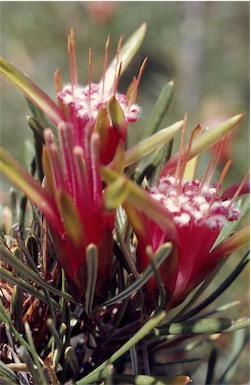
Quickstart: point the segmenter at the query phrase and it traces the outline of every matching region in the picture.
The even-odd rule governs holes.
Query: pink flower
[[[106,164],[112,160],[119,142],[125,144],[127,133],[127,128],[129,123],[137,121],[140,109],[136,104],[129,105],[126,98],[126,95],[117,93],[113,96],[113,92],[108,92],[105,94],[101,91],[102,86],[93,82],[91,85],[83,87],[79,85],[73,87],[67,84],[57,95],[60,102],[69,108],[69,120],[72,124],[73,136],[73,143],[83,148],[86,153],[88,146],[88,136],[95,131],[100,134],[101,142],[101,163]],[[120,122],[116,123],[113,118],[111,109],[114,107],[121,116]]]
[[[60,151],[56,146],[50,128],[44,132],[45,141],[44,156],[44,169],[46,177],[46,183],[45,187],[54,200],[57,206],[59,224],[50,222],[53,240],[56,246],[56,251],[61,264],[65,271],[71,284],[76,287],[78,292],[77,296],[81,298],[85,295],[87,279],[87,253],[89,245],[94,245],[98,253],[97,280],[95,291],[95,296],[102,297],[103,288],[108,284],[111,269],[113,252],[113,229],[114,213],[106,211],[103,205],[103,189],[102,182],[99,172],[99,157],[100,143],[98,134],[93,133],[90,138],[88,151],[84,156],[82,147],[73,145],[72,130],[69,124],[62,122],[58,127],[60,143]],[[60,231],[54,230],[58,228]]]
[[[173,218],[177,231],[177,265],[171,266],[169,258],[160,271],[161,278],[166,290],[169,295],[172,306],[181,302],[209,273],[216,265],[218,261],[218,256],[215,256],[213,260],[210,257],[210,252],[225,222],[236,220],[239,215],[239,209],[228,200],[222,201],[214,185],[204,185],[198,180],[187,181],[183,179],[180,183],[174,176],[167,176],[160,179],[157,185],[152,186],[149,191],[150,195],[159,202],[172,213]],[[155,252],[161,244],[170,240],[167,233],[160,228],[154,221],[145,218],[145,230],[150,237],[143,239],[139,236],[138,255],[138,262],[142,271],[150,261],[145,252],[145,245],[150,243]],[[154,291],[154,279],[153,277],[149,285]]]
[[[140,72],[138,78],[134,79],[126,95],[117,93],[118,84],[122,71],[128,64],[139,47],[145,33],[145,24],[132,35],[123,48],[120,38],[116,56],[109,67],[107,67],[109,40],[109,36],[106,45],[103,75],[99,84],[92,83],[92,55],[90,49],[89,62],[89,77],[87,86],[81,86],[78,82],[74,37],[72,30],[69,36],[68,45],[70,61],[70,85],[63,86],[59,71],[55,71],[55,85],[57,92],[58,106],[44,92],[11,64],[2,59],[2,72],[10,80],[39,108],[48,116],[58,129],[59,145],[55,141],[51,130],[47,129],[42,133],[45,144],[43,148],[43,167],[45,178],[43,187],[19,164],[5,151],[1,149],[0,158],[1,170],[14,184],[20,188],[37,207],[48,221],[55,251],[75,295],[84,302],[88,296],[87,307],[91,308],[93,303],[99,303],[107,294],[113,257],[114,210],[106,210],[104,203],[104,186],[100,173],[100,165],[112,161],[117,149],[125,146],[128,123],[138,120],[139,107],[134,103],[143,67]]]
[[[94,131],[99,134],[101,143],[100,150],[100,157],[102,165],[110,162],[113,158],[119,143],[124,145],[126,141],[127,131],[128,124],[137,121],[140,111],[139,106],[134,103],[139,82],[143,69],[142,65],[137,81],[135,78],[130,87],[126,95],[117,92],[118,84],[122,69],[122,63],[119,63],[119,54],[121,47],[122,40],[119,41],[117,52],[117,62],[114,69],[114,77],[108,76],[106,80],[108,52],[110,38],[109,35],[106,44],[103,74],[100,83],[92,83],[92,50],[89,51],[89,80],[87,85],[83,86],[79,84],[76,63],[75,44],[72,30],[69,37],[70,72],[71,80],[70,84],[61,86],[60,74],[56,70],[55,77],[56,83],[58,87],[57,97],[60,105],[65,115],[65,121],[72,123],[72,132],[73,144],[82,147],[84,154],[88,151],[89,141],[90,136]]]
[[[238,219],[240,210],[233,201],[241,193],[246,193],[248,184],[245,180],[233,189],[226,190],[234,194],[225,193],[221,196],[219,191],[230,163],[226,166],[218,183],[212,184],[211,180],[216,164],[209,172],[210,166],[203,179],[192,179],[184,177],[188,156],[181,149],[175,174],[165,174],[165,170],[168,170],[168,162],[164,167],[158,182],[147,189],[149,195],[161,204],[171,214],[177,235],[175,239],[152,219],[148,217],[146,212],[139,212],[140,221],[143,227],[138,226],[135,230],[138,239],[137,256],[140,271],[144,270],[149,263],[149,257],[146,248],[149,244],[155,253],[164,242],[173,242],[173,252],[162,265],[159,270],[160,277],[165,289],[167,297],[167,306],[174,307],[181,303],[193,289],[197,286],[215,269],[219,262],[227,253],[224,247],[213,249],[214,245],[225,223],[229,221],[234,221]],[[146,285],[147,297],[150,307],[156,307],[159,290],[153,275]],[[172,164],[172,158],[169,163]]]

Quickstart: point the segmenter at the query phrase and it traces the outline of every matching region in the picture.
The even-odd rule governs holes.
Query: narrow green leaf
[[[102,304],[102,306],[110,306],[118,302],[123,300],[139,290],[142,286],[146,284],[147,282],[155,272],[162,264],[168,257],[171,253],[172,247],[171,243],[165,243],[161,245],[154,255],[151,260],[151,264],[149,264],[138,279],[137,279],[130,285],[124,290]]]
[[[32,113],[32,116],[44,127],[50,127],[56,134],[55,126],[54,128],[50,121],[41,109],[38,108],[30,99],[26,98],[27,102]]]
[[[71,295],[65,292],[63,292],[55,288],[54,286],[50,285],[46,282],[35,272],[21,261],[16,258],[12,253],[7,250],[6,250],[4,246],[0,245],[1,259],[3,261],[9,265],[18,272],[27,278],[34,281],[35,282],[41,287],[45,290],[47,290],[60,297],[64,297],[67,300],[78,305],[80,304],[77,301],[73,299]]]
[[[27,349],[29,351],[30,351],[30,347],[28,343],[16,329],[10,317],[9,313],[8,313],[3,305],[1,298],[0,301],[0,320],[6,324],[11,332],[13,333],[20,345]]]
[[[128,383],[136,385],[186,385],[190,383],[190,379],[188,376],[184,375],[174,376],[170,377],[166,376],[155,376],[157,377],[142,375],[126,375],[114,374],[113,376],[113,380],[117,381],[120,383]]]
[[[63,343],[60,336],[59,331],[57,326],[56,328],[54,321],[50,318],[48,318],[47,321],[47,326],[49,330],[55,341],[56,349],[61,350],[62,352]]]
[[[47,304],[49,302],[48,301],[44,293],[35,288],[30,284],[24,280],[19,277],[17,277],[13,276],[11,272],[1,267],[0,268],[1,279],[11,284],[11,285],[15,285],[19,288],[42,301]],[[60,308],[59,304],[54,300],[52,299],[53,304],[56,308]]]
[[[36,118],[27,115],[26,117],[28,124],[34,133],[35,137],[39,139],[43,144],[45,144],[44,137],[44,129],[45,129]]]
[[[110,64],[106,72],[105,77],[105,89],[110,91],[114,83],[115,76],[117,75],[116,70],[117,72],[117,64],[122,62],[122,74],[135,55],[139,48],[144,38],[146,31],[146,25],[145,23],[132,34],[122,47],[118,55],[116,55]],[[101,85],[103,82],[103,78],[100,83]]]
[[[119,178],[110,184],[106,189],[104,195],[105,204],[107,209],[109,210],[116,209],[119,205],[123,204],[126,199],[128,196],[129,192],[127,186],[126,179],[125,181],[124,177],[119,177]]]
[[[240,305],[240,301],[234,301],[230,303],[228,303],[208,311],[206,313],[200,314],[192,318],[192,321],[197,320],[203,318],[207,318],[215,314],[219,313],[224,312],[229,309],[237,306]]]
[[[2,148],[0,148],[0,170],[9,180],[12,183],[17,187],[24,192],[24,193],[41,211],[59,234],[63,234],[64,232],[59,216],[57,208],[52,198],[41,186],[11,155],[6,151]]]
[[[15,323],[15,327],[19,330],[22,330],[22,325],[23,325],[22,321],[23,311],[23,291],[20,286],[16,285],[14,285],[12,293],[12,295],[10,307],[10,314],[12,318],[13,318]]]
[[[154,106],[143,133],[142,139],[149,137],[155,133],[158,129],[161,122],[171,102],[173,96],[174,86],[174,82],[170,80],[163,88]]]
[[[250,231],[249,227],[246,227],[235,233],[229,238],[220,244],[215,248],[213,250],[210,254],[210,258],[217,258],[218,255],[221,258],[225,256],[231,255],[233,252],[249,244],[250,240]]]
[[[137,162],[147,155],[152,152],[160,146],[170,141],[181,128],[183,124],[183,120],[177,122],[170,126],[161,130],[150,137],[145,139],[126,151],[125,154],[125,167],[135,162]]]
[[[171,335],[194,334],[209,334],[220,333],[232,325],[232,321],[228,319],[220,318],[214,319],[208,318],[210,319],[202,319],[194,321],[190,321],[179,323],[173,323],[165,327],[159,329],[160,334],[156,333],[159,335]]]
[[[217,360],[218,352],[216,348],[213,348],[210,354],[208,361],[207,373],[206,378],[205,385],[209,385],[214,383],[214,376],[215,368]]]
[[[223,318],[210,318],[206,319],[202,319],[193,321],[188,321],[180,323],[173,323],[169,325],[164,326],[154,330],[153,334],[158,337],[160,336],[192,334],[206,334],[227,333],[244,328],[249,326],[250,322],[247,319],[234,322],[232,320]]]
[[[110,365],[127,352],[131,347],[135,345],[147,335],[155,328],[156,328],[159,323],[162,322],[166,315],[166,311],[163,311],[151,317],[133,337],[131,338],[120,348],[107,360],[105,361],[88,375],[75,383],[74,385],[88,385],[94,382],[99,381],[104,378],[102,374],[107,365]]]
[[[39,380],[39,384],[43,385],[47,385],[47,381],[45,376],[43,370],[42,366],[43,362],[39,356],[36,350],[33,339],[32,335],[28,322],[25,322],[24,326],[25,330],[26,337],[30,347],[30,352],[34,362],[35,367],[36,365],[36,370],[38,374]]]
[[[208,149],[217,142],[224,136],[232,130],[239,125],[243,118],[243,114],[240,114],[233,117],[214,127],[204,131],[199,135],[196,138],[192,143],[189,154],[189,160],[199,154]],[[177,153],[171,157],[165,166],[162,171],[162,175],[171,174],[175,170],[179,157],[179,153]],[[188,145],[184,148],[184,153],[188,149]]]
[[[87,248],[86,249],[86,255],[87,277],[87,281],[85,297],[86,311],[89,316],[92,312],[92,308],[95,291],[97,277],[98,269],[98,259],[99,257],[98,252],[98,248],[93,244],[89,244]]]
[[[236,369],[238,363],[238,359],[240,355],[243,351],[245,344],[246,344],[250,341],[249,336],[244,329],[239,329],[234,333],[232,347],[230,350],[228,359],[228,363],[226,368],[221,376],[216,383],[218,384],[216,385],[230,384],[231,382],[232,377]]]
[[[7,384],[10,385],[18,385],[18,376],[9,368],[1,361],[0,362],[0,383],[3,385]]]
[[[246,196],[248,197],[244,198],[242,203],[240,206],[240,214],[237,220],[235,221],[230,222],[226,222],[226,223],[220,233],[213,247],[214,248],[230,237],[233,234],[244,218],[249,212],[250,208],[250,196]]]
[[[32,381],[35,384],[40,384],[40,379],[39,374],[37,370],[36,366],[35,366],[30,353],[28,349],[24,346],[22,345],[16,350],[18,350],[18,354],[20,358],[20,360],[26,364],[27,368],[31,375]]]
[[[12,64],[6,60],[0,57],[0,72],[4,77],[21,90],[24,95],[26,96],[49,117],[52,122],[56,125],[61,121],[64,120],[64,116],[61,110],[51,98],[24,74],[19,70]]]

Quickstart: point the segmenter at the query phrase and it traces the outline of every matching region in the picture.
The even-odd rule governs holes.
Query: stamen
[[[89,113],[91,110],[91,92],[92,76],[92,49],[90,46],[89,51],[89,69],[88,84],[89,88],[88,93],[88,103]]]
[[[110,34],[108,34],[107,40],[105,46],[105,55],[103,71],[102,80],[102,88],[101,99],[103,99],[105,86],[105,76],[107,68],[108,58],[109,47],[110,41]]]
[[[227,209],[230,209],[234,201],[238,196],[246,182],[248,177],[250,173],[250,170],[248,170],[238,189],[236,191],[228,205]]]
[[[177,166],[175,174],[175,180],[181,179],[180,176],[180,172],[184,155],[184,147],[185,135],[187,123],[187,112],[184,117],[183,125],[182,128],[182,132],[180,146],[179,154],[178,159]]]
[[[118,88],[118,84],[121,76],[122,70],[122,62],[120,62],[119,68],[117,76],[115,76],[114,87],[113,92],[115,98],[115,96]]]
[[[223,141],[221,140],[218,145],[217,148],[217,156],[215,157],[213,157],[214,163],[211,170],[207,180],[205,183],[205,184],[209,186],[211,183],[211,179],[212,181],[213,176],[218,165],[220,159],[221,153],[223,146]]]
[[[201,181],[201,186],[199,190],[200,193],[202,189],[208,176],[210,170],[212,166],[212,164],[215,158],[213,154],[212,155],[210,159],[209,163],[207,167],[203,177]]]
[[[68,51],[69,57],[70,77],[70,81],[72,88],[72,94],[74,94],[74,85],[75,87],[78,83],[78,76],[77,69],[76,54],[75,45],[74,32],[72,28],[68,36]]]
[[[130,100],[128,104],[128,111],[133,103],[136,98],[136,95],[139,85],[143,72],[144,71],[147,60],[147,58],[145,58],[139,70],[138,76],[135,83],[134,89],[131,95]]]
[[[63,87],[63,83],[60,71],[61,70],[57,69],[56,70],[54,73],[54,84],[55,92],[57,93],[62,91]]]
[[[216,188],[216,192],[218,193],[228,172],[230,167],[232,163],[232,160],[228,160],[222,172],[219,180],[218,185]]]
[[[200,124],[197,124],[197,125],[193,130],[190,136],[189,142],[187,148],[186,152],[184,147],[184,155],[182,161],[181,168],[180,166],[179,180],[178,187],[181,183],[182,179],[183,179],[187,164],[189,160],[190,152],[192,144],[193,141],[198,134],[201,133],[202,130]],[[179,190],[179,187],[178,188]]]
[[[119,40],[118,42],[116,54],[116,58],[115,73],[114,83],[116,83],[117,73],[117,69],[119,61],[119,56],[123,40],[123,35],[121,35]]]
[[[228,160],[222,172],[218,183],[216,188],[214,196],[211,201],[210,203],[210,207],[212,207],[213,204],[217,198],[219,191],[227,174],[232,163],[232,160]]]

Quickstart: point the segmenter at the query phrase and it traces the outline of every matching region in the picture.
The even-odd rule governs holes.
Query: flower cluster
[[[196,331],[215,334],[231,327],[231,321],[222,319],[218,323],[207,319],[198,326],[194,319],[184,324],[158,325],[170,314],[172,309],[183,303],[192,291],[211,276],[224,258],[249,242],[248,229],[237,231],[233,225],[219,242],[219,238],[231,222],[238,224],[243,214],[241,204],[235,202],[236,198],[249,191],[248,172],[242,182],[220,193],[230,162],[226,164],[217,182],[212,181],[220,158],[222,143],[243,118],[242,114],[233,117],[209,130],[203,130],[199,125],[193,130],[189,143],[185,145],[186,118],[158,131],[159,116],[154,116],[146,130],[150,135],[131,148],[126,148],[128,125],[138,120],[141,111],[135,100],[145,61],[124,95],[118,92],[119,78],[140,45],[145,33],[143,24],[123,46],[120,39],[114,61],[107,67],[109,36],[106,45],[103,75],[99,83],[92,83],[92,54],[89,50],[89,74],[87,86],[80,85],[78,79],[73,31],[69,33],[70,83],[64,86],[58,69],[55,73],[56,103],[38,87],[6,60],[0,59],[0,72],[18,87],[55,125],[57,137],[50,128],[44,128],[40,121],[31,116],[29,123],[35,134],[36,152],[35,162],[39,176],[39,181],[23,167],[4,149],[0,149],[0,171],[25,194],[35,207],[31,235],[18,234],[16,243],[8,236],[1,242],[3,283],[0,288],[4,298],[4,305],[0,304],[4,322],[8,327],[5,340],[11,344],[10,353],[15,350],[10,335],[23,347],[13,355],[14,369],[21,372],[30,371],[33,383],[66,383],[66,372],[70,368],[68,378],[80,379],[78,385],[103,381],[110,383],[114,363],[131,348],[131,369],[137,371],[139,362],[143,361],[145,373],[150,374],[147,352],[154,352],[169,346],[172,355],[175,342],[180,352],[178,344]],[[113,374],[116,383],[152,383],[189,384],[189,376],[161,377],[121,375],[127,368],[121,360]],[[197,177],[197,166],[200,154],[216,144],[216,150],[202,178]],[[173,88],[173,82],[169,82],[164,89],[153,113],[162,116],[169,103]],[[170,156],[173,137],[182,129],[180,151]],[[17,378],[9,368],[3,372],[14,384]],[[41,360],[36,352],[34,342],[40,348]],[[184,332],[181,337],[172,339],[168,337]],[[245,257],[238,273],[246,263]],[[156,150],[151,158],[145,157]],[[23,337],[25,331],[29,345]],[[185,319],[192,318],[184,312]],[[13,324],[8,312],[12,312]],[[246,322],[237,327],[246,327]]]
[[[120,39],[115,58],[107,69],[109,37],[106,44],[104,68],[100,83],[92,83],[92,52],[89,53],[89,81],[85,87],[78,83],[74,36],[71,30],[68,43],[70,63],[70,84],[63,86],[59,70],[55,74],[58,105],[33,83],[6,61],[2,61],[4,75],[17,84],[33,103],[43,110],[58,128],[59,147],[50,129],[46,129],[41,133],[43,144],[42,160],[44,176],[43,187],[2,149],[1,156],[1,168],[8,178],[25,192],[49,222],[51,235],[58,259],[65,272],[72,291],[77,298],[85,303],[87,287],[94,293],[91,301],[99,303],[107,297],[114,256],[114,241],[118,242],[116,235],[116,209],[122,204],[137,239],[136,251],[137,259],[136,264],[141,274],[149,265],[148,245],[155,255],[163,244],[171,241],[172,253],[159,268],[159,276],[166,292],[165,306],[174,307],[185,299],[189,293],[215,269],[220,259],[229,252],[227,247],[222,255],[212,248],[226,221],[238,220],[239,212],[233,200],[248,187],[245,179],[236,189],[232,197],[222,198],[219,193],[225,172],[218,184],[210,183],[217,163],[205,173],[211,175],[200,180],[195,178],[195,161],[192,167],[192,177],[186,178],[186,171],[203,150],[213,146],[237,126],[242,119],[242,115],[238,115],[204,133],[199,126],[195,129],[188,145],[184,146],[184,128],[186,119],[147,138],[133,148],[126,150],[127,126],[138,119],[141,108],[134,102],[145,62],[141,66],[138,77],[133,80],[125,96],[117,91],[120,76],[141,43],[146,29],[144,24],[122,48]],[[158,182],[144,190],[131,181],[126,175],[126,166],[138,163],[144,156],[172,138],[183,126],[182,143],[179,153],[170,158],[161,171]],[[158,288],[156,277],[152,276],[145,285],[147,307],[153,309],[158,305]],[[241,243],[231,246],[231,251],[239,247]]]
[[[97,260],[97,281],[94,280],[95,288],[95,298],[103,298],[110,276],[113,257],[113,240],[114,212],[108,212],[104,206],[102,179],[99,171],[100,163],[106,164],[113,159],[118,146],[124,147],[126,140],[126,135],[128,124],[137,120],[140,108],[123,94],[116,92],[118,77],[114,77],[115,83],[105,88],[105,80],[106,72],[104,67],[103,79],[99,85],[91,82],[85,88],[76,83],[77,74],[75,69],[73,84],[65,85],[57,94],[58,101],[64,113],[64,119],[57,124],[60,149],[58,149],[50,129],[44,131],[45,148],[44,146],[43,166],[46,178],[46,188],[57,204],[58,214],[58,222],[62,229],[59,233],[52,230],[56,223],[50,223],[54,240],[57,246],[58,257],[68,277],[69,284],[77,297],[84,300],[87,286],[88,274],[88,253],[90,245],[94,246]],[[70,61],[76,61],[73,34],[72,30],[69,37],[70,47]],[[53,177],[49,178],[52,172]],[[136,88],[132,91],[136,93]]]
[[[111,94],[109,93],[104,94],[104,91],[102,91],[102,85],[96,83],[92,83],[84,87],[79,85],[74,87],[70,84],[64,86],[62,91],[58,92],[57,96],[59,100],[63,105],[71,107],[72,111],[71,115],[81,118],[82,122],[87,122],[91,121],[95,124],[99,109],[102,105],[109,101]],[[123,111],[126,119],[129,122],[133,122],[137,121],[139,113],[139,106],[135,104],[129,105],[126,99],[126,95],[118,93],[115,93],[115,97]]]
[[[234,221],[238,219],[239,213],[239,209],[229,200],[223,201],[219,195],[218,188],[214,185],[202,184],[198,179],[190,180],[177,180],[172,174],[165,177],[161,177],[158,184],[152,186],[149,190],[151,197],[158,201],[171,213],[177,232],[177,238],[176,238],[178,258],[177,265],[173,267],[168,258],[161,269],[161,278],[169,297],[172,306],[181,302],[190,292],[190,291],[202,281],[218,263],[219,257],[211,258],[210,252],[226,221]],[[142,271],[148,265],[149,261],[145,251],[148,244],[152,246],[154,253],[163,243],[171,240],[168,233],[164,231],[153,221],[148,220],[146,216],[144,219],[144,239],[139,234],[138,256],[138,262]],[[148,284],[149,291],[148,296],[152,296],[156,288],[153,278]]]
[[[215,128],[209,135],[202,132],[199,126],[195,129],[187,148],[183,144],[178,154],[171,157],[162,169],[158,183],[144,191],[135,185],[129,195],[126,186],[130,186],[129,180],[120,186],[121,173],[126,165],[139,160],[148,152],[172,137],[183,126],[182,143],[184,139],[185,120],[147,139],[133,149],[125,151],[126,136],[128,124],[138,119],[140,108],[134,102],[145,62],[141,67],[138,77],[133,80],[126,95],[118,93],[117,88],[123,65],[129,62],[128,53],[133,51],[130,44],[137,50],[145,31],[143,25],[122,49],[120,39],[116,56],[111,65],[107,68],[109,37],[106,44],[104,69],[101,81],[97,84],[91,82],[92,64],[91,50],[89,55],[90,70],[88,86],[79,86],[76,64],[75,43],[72,30],[69,36],[70,75],[71,83],[63,87],[59,71],[54,74],[59,108],[35,85],[21,75],[19,85],[38,107],[45,111],[58,128],[59,149],[49,128],[44,130],[43,167],[45,178],[45,185],[44,189],[2,151],[2,169],[14,183],[20,187],[40,209],[49,222],[51,234],[59,260],[67,275],[69,284],[77,297],[85,302],[87,285],[95,286],[94,296],[99,303],[108,295],[104,289],[109,283],[113,260],[113,238],[115,211],[119,204],[124,202],[128,218],[137,237],[137,263],[141,273],[149,264],[149,257],[146,251],[149,245],[155,254],[164,242],[172,242],[173,246],[172,254],[158,270],[167,295],[166,306],[174,306],[182,301],[217,265],[222,256],[213,250],[213,246],[225,222],[238,220],[239,211],[233,201],[244,188],[245,180],[232,199],[220,198],[219,191],[222,180],[214,185],[211,181],[216,164],[207,170],[208,178],[204,177],[201,181],[192,177],[186,178],[184,174],[190,159],[195,158],[203,149],[212,146],[236,126],[242,118],[240,114]],[[119,171],[117,184],[124,199],[113,200],[117,190],[109,185],[110,181],[101,173],[101,165]],[[158,289],[154,276],[146,284],[147,296],[150,308],[155,308],[158,300]],[[88,271],[94,263],[94,277],[92,282]],[[27,183],[14,175],[18,169]],[[14,170],[10,176],[8,163],[12,163]],[[106,192],[103,177],[109,188]],[[29,182],[35,189],[29,188]]]

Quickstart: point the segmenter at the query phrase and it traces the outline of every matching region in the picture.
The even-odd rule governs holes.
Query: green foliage
[[[174,242],[177,236],[171,214],[150,197],[142,187],[159,173],[164,159],[169,161],[170,168],[175,168],[179,160],[176,156],[170,158],[173,138],[177,131],[183,127],[184,120],[161,130],[160,125],[169,106],[173,93],[173,83],[169,81],[163,89],[153,109],[142,141],[117,156],[124,161],[119,170],[126,172],[122,175],[116,168],[102,167],[101,172],[107,186],[102,204],[110,211],[117,211],[114,231],[113,262],[110,285],[106,287],[106,299],[98,301],[95,297],[95,287],[99,282],[98,261],[102,256],[95,244],[90,243],[85,252],[87,269],[82,272],[80,264],[78,275],[86,285],[86,292],[79,296],[73,281],[67,278],[57,259],[57,245],[53,242],[52,231],[38,209],[45,206],[43,213],[53,219],[55,212],[54,202],[41,184],[43,180],[42,151],[44,144],[43,136],[45,121],[34,106],[27,120],[35,139],[34,175],[38,176],[39,183],[27,172],[3,149],[0,157],[2,172],[27,194],[19,200],[12,193],[12,208],[13,222],[7,232],[3,228],[0,248],[1,258],[1,289],[0,316],[4,349],[1,353],[0,370],[0,383],[13,385],[48,384],[57,385],[71,382],[75,385],[125,383],[144,385],[187,385],[195,372],[192,364],[208,363],[204,383],[230,384],[240,354],[247,341],[249,322],[246,318],[234,319],[225,313],[238,303],[230,302],[220,306],[214,303],[239,276],[249,262],[249,253],[245,254],[239,263],[219,285],[209,286],[217,274],[218,269],[208,277],[191,297],[176,310],[170,308],[166,298],[169,294],[162,282],[159,271],[168,260],[174,257],[176,243],[164,242],[154,253],[150,245],[145,249],[150,263],[140,274],[135,256],[135,236],[131,225],[143,230],[143,222],[137,215],[139,209],[166,230]],[[2,58],[2,71],[5,77],[15,84],[39,107],[43,109],[55,124],[61,119],[61,111],[36,85]],[[205,131],[192,143],[189,155],[191,159],[204,151],[239,124],[243,117],[240,113],[209,131]],[[84,236],[79,215],[72,198],[63,192],[58,195],[61,214],[67,232],[77,247]],[[143,24],[122,48],[119,54],[125,67],[130,63],[146,32]],[[222,244],[236,229],[248,211],[250,202],[246,198],[241,204],[241,214],[238,221],[223,228],[216,244]],[[221,344],[217,342],[216,336],[233,336],[231,353],[224,368],[218,374],[217,367],[222,357]],[[153,310],[149,311],[144,287],[153,277],[156,281],[158,304]],[[114,97],[108,105],[113,125],[119,129],[124,123],[124,114]],[[140,161],[155,150],[160,151],[160,155],[155,153],[143,171]],[[115,58],[108,70],[108,79],[113,79],[118,58]],[[158,361],[161,354],[166,354],[165,365]],[[21,229],[15,224],[21,211]],[[200,349],[203,342],[207,347],[207,353]],[[180,375],[180,366],[184,364],[184,375]],[[153,375],[156,368],[164,375]],[[151,165],[150,176],[145,170]],[[177,360],[172,359],[173,354],[177,354]],[[32,205],[26,204],[30,198]],[[116,159],[110,166],[116,165]]]

